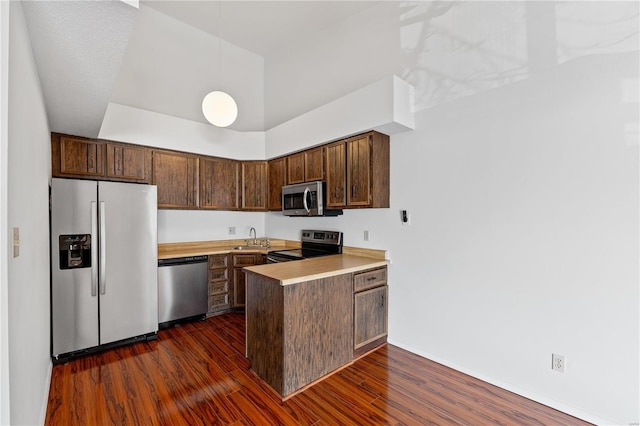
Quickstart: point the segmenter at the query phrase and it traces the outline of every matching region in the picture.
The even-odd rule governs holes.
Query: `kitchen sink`
[[[265,247],[258,245],[245,245],[241,246],[236,246],[231,249],[235,250],[257,250],[264,249]]]

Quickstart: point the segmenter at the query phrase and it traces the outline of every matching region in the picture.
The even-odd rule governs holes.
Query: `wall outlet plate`
[[[557,371],[563,373],[565,372],[566,362],[565,364],[565,359],[564,355],[552,354],[552,370]]]
[[[235,235],[236,233],[236,228],[232,226],[228,227],[228,234],[231,235]]]

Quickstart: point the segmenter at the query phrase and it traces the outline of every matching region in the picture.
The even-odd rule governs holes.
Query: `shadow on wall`
[[[400,41],[404,64],[412,64],[402,70],[401,77],[416,88],[415,106],[418,111],[525,79],[578,57],[638,51],[638,2],[431,2],[401,3],[398,17],[402,23]],[[621,83],[622,103],[638,103],[638,78],[632,76]],[[625,132],[638,139],[637,119],[635,126],[627,124]]]

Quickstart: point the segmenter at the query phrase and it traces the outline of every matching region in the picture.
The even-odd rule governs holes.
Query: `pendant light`
[[[212,125],[219,127],[226,127],[230,125],[236,120],[238,113],[237,105],[234,99],[228,94],[222,91],[212,91],[205,96],[202,103],[202,110],[205,117]],[[221,80],[222,74],[222,55],[221,51],[222,25],[222,1],[219,1],[219,33],[218,42],[219,64],[219,77]]]

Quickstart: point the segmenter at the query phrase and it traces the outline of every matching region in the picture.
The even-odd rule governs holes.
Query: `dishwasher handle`
[[[163,259],[158,259],[158,267],[181,265],[199,263],[203,263],[208,261],[208,255],[203,255],[201,256],[194,256],[177,258]]]

